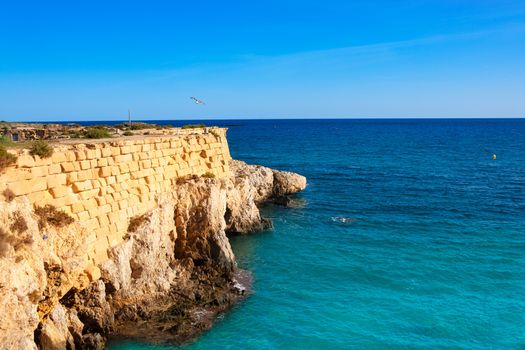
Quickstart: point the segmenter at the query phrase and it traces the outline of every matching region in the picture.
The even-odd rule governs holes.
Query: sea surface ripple
[[[240,266],[254,273],[254,294],[220,319],[213,329],[182,348],[188,350],[213,349],[525,349],[525,120],[445,120],[293,120],[223,121],[216,124],[229,125],[228,137],[233,157],[252,163],[301,173],[308,177],[309,187],[293,199],[293,208],[264,206],[264,214],[274,220],[273,231],[230,239]],[[158,349],[150,345],[125,342],[109,346],[114,350]]]

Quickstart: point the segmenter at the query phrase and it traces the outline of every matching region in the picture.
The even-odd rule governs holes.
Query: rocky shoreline
[[[224,311],[249,294],[251,276],[238,268],[226,234],[245,234],[267,228],[272,224],[260,215],[258,205],[264,202],[288,203],[287,196],[306,188],[306,179],[298,174],[278,171],[237,161],[230,161],[231,176],[224,179],[201,177],[191,177],[180,180],[170,193],[163,193],[156,198],[157,207],[142,217],[128,233],[124,242],[108,250],[109,259],[100,265],[101,277],[89,283],[78,283],[79,255],[84,243],[74,239],[79,225],[73,224],[57,232],[45,232],[51,239],[44,239],[28,201],[19,198],[9,203],[0,201],[1,221],[8,228],[14,211],[24,213],[28,223],[27,237],[19,242],[14,239],[16,232],[6,229],[1,238],[3,248],[0,257],[0,304],[3,314],[0,324],[0,348],[33,349],[103,349],[108,337],[124,337],[159,343],[184,343],[210,327],[218,314]]]

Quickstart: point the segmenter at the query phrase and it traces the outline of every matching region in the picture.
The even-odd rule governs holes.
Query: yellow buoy
[[[497,158],[496,154],[493,154],[492,157],[493,160],[496,160]]]

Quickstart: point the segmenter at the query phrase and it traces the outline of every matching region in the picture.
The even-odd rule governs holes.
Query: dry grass
[[[177,185],[181,185],[189,181],[194,180],[198,180],[199,177],[197,175],[193,174],[192,175],[188,175],[180,177],[177,178],[176,183]]]
[[[13,201],[16,196],[15,195],[13,191],[8,188],[6,188],[2,193],[2,194],[7,202],[9,202]]]
[[[73,223],[74,219],[66,213],[62,211],[57,209],[51,205],[47,205],[43,207],[35,207],[35,213],[39,218],[38,224],[40,229],[45,228],[48,224],[56,227],[61,228],[69,225]]]
[[[202,177],[209,178],[214,178],[217,176],[213,173],[211,172],[207,172],[203,174]]]
[[[13,232],[16,232],[20,234],[26,232],[28,228],[28,227],[27,223],[25,219],[19,211],[17,211],[13,213],[12,220],[13,220],[10,226],[10,230]]]
[[[4,257],[7,254],[9,247],[13,242],[13,237],[8,235],[4,230],[4,229],[0,227],[0,257]]]
[[[128,226],[128,233],[136,232],[143,224],[149,220],[149,215],[145,214],[139,216],[135,216],[131,218]]]
[[[18,236],[9,235],[4,229],[0,228],[0,257],[5,257],[9,251],[9,247],[13,247],[16,253],[20,249],[25,245],[30,245],[34,242],[31,236]]]

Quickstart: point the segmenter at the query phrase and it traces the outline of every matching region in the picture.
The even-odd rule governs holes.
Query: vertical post
[[[128,111],[128,127],[131,128],[131,113],[129,108]]]

